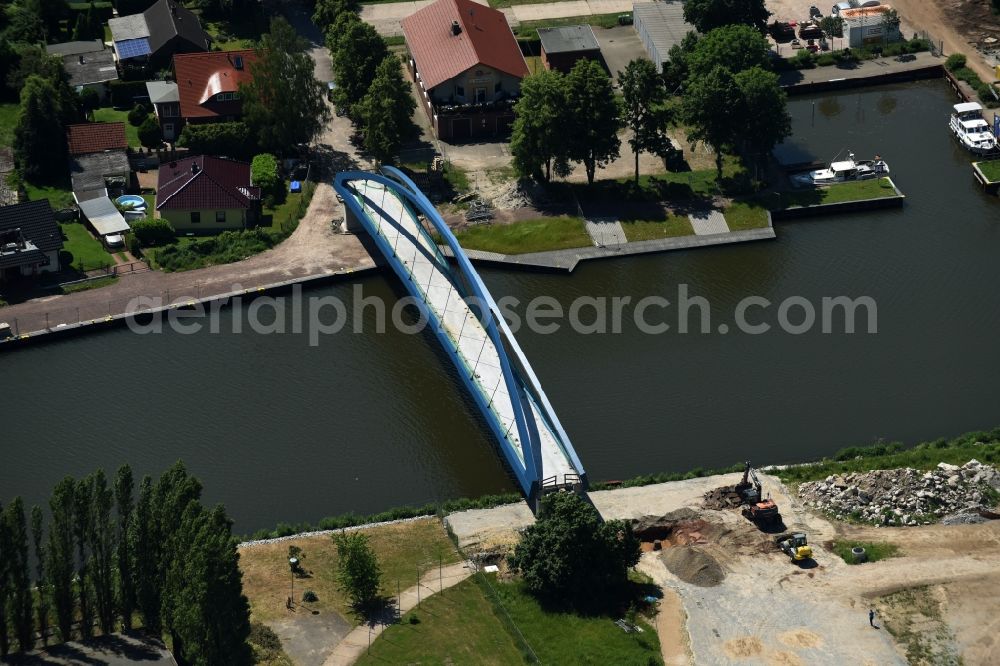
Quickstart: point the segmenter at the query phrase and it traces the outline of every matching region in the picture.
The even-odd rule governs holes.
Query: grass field
[[[79,271],[91,270],[115,264],[113,258],[105,250],[101,243],[95,239],[82,223],[78,222],[60,223],[64,238],[64,246],[62,251],[63,263]]]
[[[727,223],[731,231],[738,231],[759,228],[767,227],[767,210],[761,206],[754,203],[737,202],[732,204],[724,210],[724,215]]]
[[[534,21],[523,21],[514,31],[515,37],[523,39],[538,40],[537,29],[573,25],[588,24],[596,28],[608,28],[618,26],[618,13],[602,14],[549,19]],[[502,0],[495,6],[504,7],[514,4],[528,4],[519,0]],[[501,4],[505,1],[509,4]]]
[[[45,184],[47,185],[41,185],[25,182],[24,187],[30,201],[36,201],[42,199],[48,199],[53,209],[57,210],[63,208],[70,206],[75,203],[69,182],[57,185]]]
[[[777,208],[781,209],[796,206],[808,206],[866,200],[896,196],[896,192],[888,178],[880,178],[843,183],[806,190],[782,193],[776,203]]]
[[[582,616],[569,613],[547,612],[525,591],[522,582],[493,583],[500,601],[542,664],[602,664],[633,665],[662,664],[659,641],[654,628],[640,619],[643,633],[627,634],[614,623],[614,618],[607,616]]]
[[[62,293],[66,294],[100,288],[113,284],[119,279],[114,276],[107,276],[72,285],[65,286],[61,288]]]
[[[286,616],[285,602],[289,592],[291,581],[288,560],[288,546],[293,544],[303,548],[302,565],[312,576],[295,580],[296,600],[300,600],[305,589],[317,593],[319,601],[308,605],[320,611],[332,610],[350,618],[351,609],[347,598],[337,587],[335,577],[337,562],[336,547],[330,536],[319,535],[270,544],[241,548],[241,564],[244,592],[250,601],[254,620],[267,622]],[[383,574],[383,589],[386,594],[395,595],[398,581],[401,588],[405,589],[416,584],[417,569],[423,572],[438,566],[439,559],[444,564],[456,562],[459,558],[439,521],[435,517],[411,522],[374,528],[365,530],[379,559]]]
[[[690,235],[695,233],[689,218],[684,215],[669,214],[665,220],[621,220],[621,225],[629,242],[649,240]]]
[[[875,562],[884,559],[899,556],[899,548],[897,545],[885,542],[868,542],[838,539],[833,542],[833,551],[839,556],[848,564],[854,565],[859,563],[855,562],[851,550],[855,547],[862,547],[866,550],[867,562]]]
[[[128,121],[128,110],[118,110],[108,107],[103,107],[93,110],[94,121],[110,123],[115,122],[120,122],[124,123],[127,140],[129,145],[133,147],[138,147],[141,145],[138,138],[138,128],[131,125]]]
[[[995,182],[1000,181],[1000,160],[989,160],[991,161],[978,162],[977,165],[985,177],[991,182]]]
[[[581,218],[562,216],[526,220],[509,224],[485,225],[476,226],[455,234],[462,248],[508,254],[517,254],[591,246],[592,242],[584,227],[584,222]]]
[[[395,664],[418,663],[422,664],[517,665],[525,663],[513,640],[496,616],[474,579],[468,579],[454,587],[431,597],[402,618],[402,623],[390,627],[371,646],[370,654],[362,657],[356,664]],[[410,618],[415,618],[419,622],[410,624]]]
[[[303,196],[301,192],[299,193],[287,193],[285,201],[282,204],[263,210],[264,216],[271,215],[271,228],[277,231],[281,231],[283,225],[295,219],[298,213],[298,207]]]
[[[5,103],[0,105],[0,146],[7,147],[13,146],[14,132],[20,107],[18,103]]]

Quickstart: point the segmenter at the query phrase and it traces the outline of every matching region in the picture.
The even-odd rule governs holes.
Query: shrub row
[[[981,103],[985,106],[991,108],[1000,106],[1000,102],[994,94],[996,87],[989,83],[983,82],[976,73],[965,65],[966,61],[964,55],[960,54],[954,54],[947,59],[945,66],[951,71],[953,76],[957,79],[965,82],[974,89]]]
[[[805,49],[798,50],[794,56],[779,60],[778,69],[809,69],[818,66],[830,66],[836,64],[847,64],[878,57],[894,57],[905,54],[922,52],[931,50],[931,45],[928,40],[917,38],[910,40],[891,43],[880,49],[863,49],[849,48],[817,53],[813,53]]]
[[[236,262],[269,249],[285,238],[284,234],[273,232],[268,229],[258,228],[249,230],[225,231],[214,237],[202,239],[186,245],[174,244],[166,246],[156,252],[156,261],[161,269],[168,272],[193,269],[211,265]]]

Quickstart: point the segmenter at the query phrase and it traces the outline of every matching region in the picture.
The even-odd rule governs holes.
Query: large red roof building
[[[228,159],[206,156],[200,156],[164,163],[159,167],[156,209],[161,218],[167,219],[179,232],[210,233],[222,230],[244,228],[256,222],[259,214],[261,191],[251,183],[251,169],[249,164]]]
[[[202,122],[235,120],[242,115],[242,105],[238,89],[240,84],[250,83],[252,77],[248,68],[255,59],[254,50],[240,50],[203,53],[179,54],[174,57],[174,70],[179,102],[180,117],[186,122]]]
[[[513,117],[512,106],[520,91],[520,81],[529,74],[523,56],[503,13],[470,0],[438,0],[403,20],[402,27],[410,55],[409,67],[420,89],[421,103],[429,115],[438,138],[456,141],[501,135],[507,132]]]

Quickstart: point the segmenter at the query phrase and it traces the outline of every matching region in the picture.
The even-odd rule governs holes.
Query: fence
[[[920,38],[928,41],[931,45],[931,51],[933,55],[939,56],[943,56],[945,55],[944,51],[943,40],[939,40],[931,33],[925,30],[921,30],[916,33]]]

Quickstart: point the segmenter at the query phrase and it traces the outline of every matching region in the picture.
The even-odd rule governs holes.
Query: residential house
[[[198,156],[162,164],[159,169],[156,208],[160,217],[169,221],[177,232],[208,233],[231,229],[242,229],[257,223],[260,218],[260,188],[252,186],[250,164],[238,161],[208,156]]]
[[[61,58],[71,86],[78,92],[88,88],[94,90],[102,102],[108,98],[109,82],[118,80],[119,76],[113,52],[99,39],[87,41],[77,41],[47,45],[46,49],[48,53]]]
[[[66,128],[72,187],[76,201],[123,194],[132,184],[132,173],[127,153],[128,145],[123,122],[113,123],[87,123],[70,125]]]
[[[546,69],[569,73],[577,61],[584,59],[591,59],[603,63],[600,47],[597,41],[591,26],[585,24],[550,28],[541,28],[537,30],[540,40],[540,54],[543,65]]]
[[[180,101],[178,87],[174,81],[148,81],[146,85],[148,95],[159,123],[164,141],[173,143],[179,137],[183,124],[183,120],[180,116]]]
[[[420,90],[420,102],[430,119],[436,136],[443,140],[456,141],[496,137],[507,133],[513,120],[513,106],[520,92],[520,85],[528,70],[518,45],[503,13],[470,0],[437,0],[403,20],[402,26],[409,55],[409,69]]]
[[[32,276],[42,272],[58,271],[60,267],[59,253],[63,246],[62,234],[48,199],[27,202],[0,207],[0,283],[26,276]]]
[[[108,26],[112,35],[112,43],[116,59],[124,67],[148,68],[155,71],[167,67],[175,54],[208,51],[210,47],[210,38],[202,28],[198,17],[176,0],[159,0],[143,13],[109,19]]]
[[[252,78],[248,67],[256,58],[253,50],[234,51],[179,55],[174,58],[174,67],[179,117],[174,125],[175,132],[179,135],[181,128],[189,123],[224,122],[237,120],[242,114],[242,104],[238,85],[248,83]],[[164,106],[173,102],[163,101],[157,113],[163,123],[173,108]]]

